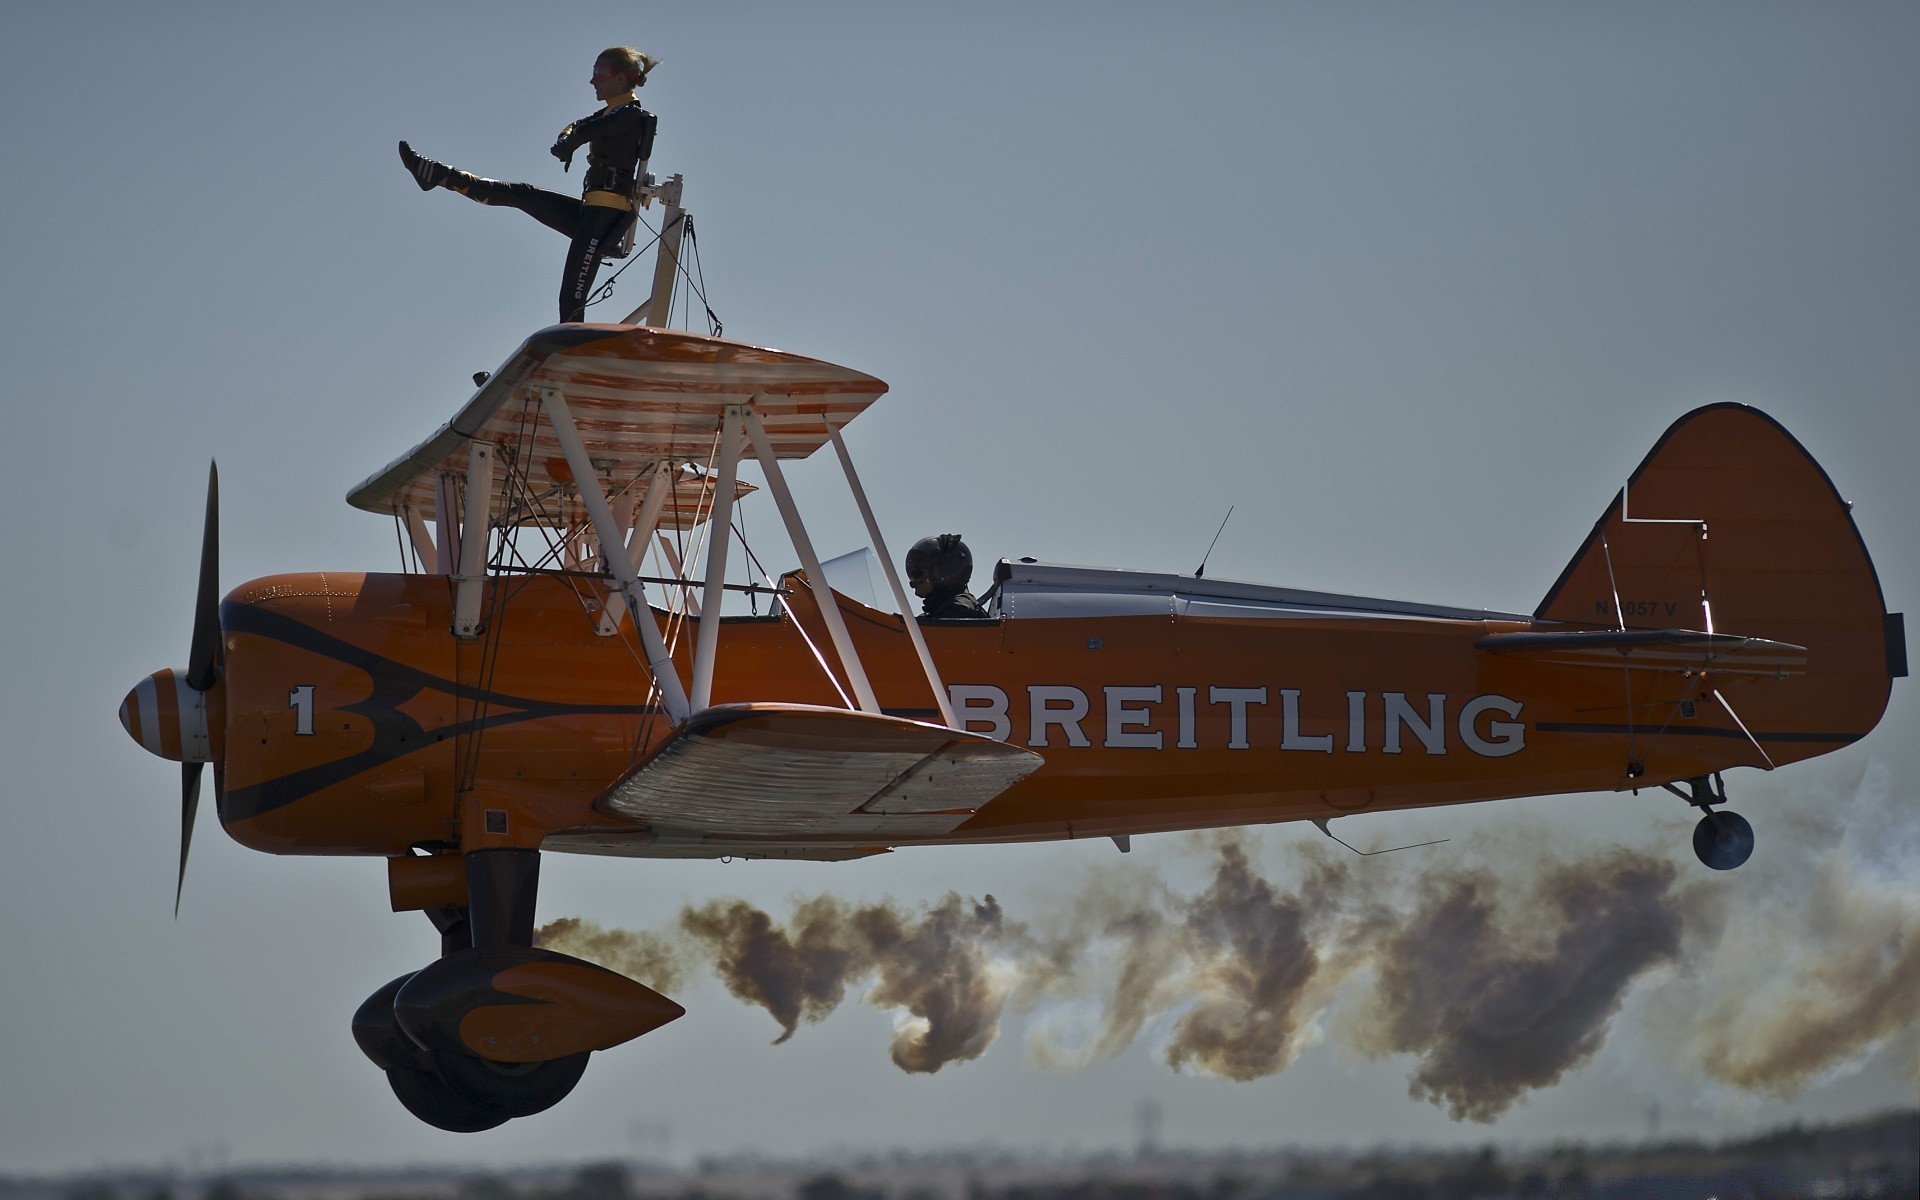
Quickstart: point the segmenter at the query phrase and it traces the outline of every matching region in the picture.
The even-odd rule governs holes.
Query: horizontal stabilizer
[[[1767,639],[1680,629],[1632,630],[1501,634],[1478,639],[1476,648],[1492,653],[1519,656],[1557,665],[1683,672],[1711,671],[1723,675],[1782,677],[1804,673],[1809,658],[1805,647]]]
[[[670,743],[601,797],[596,807],[661,829],[719,836],[781,837],[878,842],[946,834],[1042,764],[1039,754],[980,735],[911,719],[808,705],[749,703],[714,706],[695,714]]]

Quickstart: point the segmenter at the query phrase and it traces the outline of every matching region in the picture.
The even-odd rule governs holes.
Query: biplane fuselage
[[[1693,844],[1707,865],[1729,870],[1752,852],[1752,827],[1721,805],[1728,767],[1772,768],[1845,746],[1873,729],[1905,664],[1901,619],[1888,613],[1849,508],[1813,459],[1769,417],[1736,404],[1705,407],[1676,421],[1608,507],[1543,601],[1529,614],[1457,609],[1180,576],[1001,560],[984,618],[925,622],[874,609],[830,590],[778,464],[835,448],[901,610],[909,608],[839,430],[886,389],[869,375],[783,352],[643,326],[556,326],[533,336],[445,427],[349,494],[356,506],[393,516],[422,569],[414,573],[277,575],[217,596],[217,480],[211,481],[192,651],[186,671],[158,671],[127,695],[120,719],[144,747],[183,763],[183,874],[202,764],[214,763],[221,823],[238,842],[273,853],[384,855],[394,909],[425,911],[442,935],[439,960],[374,992],[353,1019],[356,1039],[412,1113],[445,1129],[476,1130],[545,1109],[573,1088],[589,1056],[677,1018],[680,1007],[634,980],[532,944],[542,850],[662,857],[853,858],[910,845],[1128,836],[1520,797],[1665,785],[1705,811]],[[771,616],[724,614],[732,506],[742,457],[757,459],[803,568],[780,580]],[[656,544],[672,575],[642,579],[637,568]],[[704,577],[679,550],[704,540]]]
[[[1020,616],[1020,594],[1006,596],[1015,616],[922,625],[964,727],[1038,752],[1044,764],[964,820],[879,822],[796,813],[788,830],[742,835],[719,829],[648,829],[595,803],[671,735],[631,636],[597,637],[592,617],[607,591],[545,577],[493,587],[489,637],[453,639],[448,584],[426,575],[326,574],[271,577],[234,590],[222,608],[227,640],[224,826],[241,843],[274,853],[405,855],[414,846],[461,844],[462,803],[508,813],[507,829],[486,843],[635,855],[757,855],[839,858],[906,844],[1097,837],[1322,817],[1526,795],[1611,790],[1697,776],[1739,765],[1779,764],[1844,746],[1877,718],[1877,706],[1833,685],[1814,700],[1805,677],[1742,679],[1727,690],[1732,709],[1702,703],[1677,675],[1634,679],[1637,747],[1631,748],[1621,673],[1489,652],[1478,642],[1536,628],[1526,616],[1402,611],[1314,613],[1305,601],[1257,603],[1258,588],[1211,602],[1242,616],[1173,614],[1173,606],[1234,587],[1143,575],[1144,582],[1187,587],[1136,593],[1163,615]],[[827,643],[805,587],[789,579],[789,603],[778,616],[723,620],[714,703],[846,704],[818,649]],[[899,618],[836,595],[885,712],[924,721],[940,719]],[[1052,574],[1055,588],[1079,575],[1110,586],[1118,573],[1027,567]],[[1111,591],[1073,594],[1089,609],[1125,607]],[[1759,743],[1747,738],[1727,713],[1737,712]],[[689,670],[687,638],[675,660]]]

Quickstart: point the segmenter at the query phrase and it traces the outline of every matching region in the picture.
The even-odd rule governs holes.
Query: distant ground
[[[1300,1148],[1202,1153],[1173,1149],[1053,1159],[981,1148],[836,1154],[812,1159],[775,1161],[747,1154],[704,1159],[689,1169],[614,1160],[479,1172],[453,1165],[360,1171],[347,1167],[258,1167],[194,1174],[133,1169],[38,1178],[0,1177],[0,1200],[1287,1200],[1408,1197],[1485,1198],[1510,1197],[1920,1197],[1920,1108],[1830,1125],[1794,1126],[1719,1144],[1677,1140],[1637,1145],[1589,1145],[1574,1141],[1504,1153],[1492,1146],[1469,1152],[1387,1147],[1361,1153]]]

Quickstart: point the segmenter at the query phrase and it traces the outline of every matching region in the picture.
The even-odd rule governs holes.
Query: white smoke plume
[[[1738,1090],[1789,1098],[1807,1086],[1858,1064],[1879,1048],[1902,1038],[1909,1043],[1903,1066],[1920,1090],[1920,890],[1920,805],[1894,791],[1889,771],[1870,765],[1850,797],[1814,796],[1791,836],[1799,845],[1772,889],[1752,894],[1728,886],[1686,990],[1677,998],[1692,1013],[1686,1027],[1686,1049],[1712,1079]]]
[[[767,1009],[786,1040],[852,996],[904,1014],[889,1051],[902,1070],[925,1073],[984,1054],[1010,1014],[1033,1014],[1027,1049],[1041,1063],[1068,1070],[1121,1053],[1152,1029],[1164,1031],[1163,1056],[1171,1068],[1242,1081],[1278,1073],[1318,1038],[1329,1035],[1365,1056],[1411,1055],[1410,1092],[1461,1119],[1491,1121],[1531,1091],[1551,1086],[1600,1050],[1635,989],[1651,1001],[1634,1007],[1641,1037],[1723,1085],[1747,1093],[1788,1097],[1903,1038],[1920,1047],[1920,806],[1895,794],[1885,771],[1872,768],[1850,799],[1771,814],[1768,867],[1716,875],[1673,852],[1606,847],[1573,857],[1554,854],[1555,836],[1505,832],[1488,845],[1361,861],[1311,842],[1292,847],[1283,870],[1260,869],[1261,838],[1245,832],[1197,836],[1209,859],[1206,885],[1186,894],[1143,867],[1103,866],[1027,921],[1012,920],[991,895],[976,901],[951,893],[935,904],[855,903],[826,895],[798,902],[785,922],[740,899],[685,908],[671,929],[611,931],[569,917],[543,927],[540,944],[610,966],[664,989],[704,967],[741,1000]],[[1920,1088],[1920,1053],[1906,1056]]]

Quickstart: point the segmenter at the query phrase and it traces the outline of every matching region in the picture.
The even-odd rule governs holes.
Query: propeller
[[[198,807],[202,768],[204,763],[182,763],[182,819],[180,849],[174,916],[178,916],[191,837]]]
[[[204,522],[193,630],[185,682],[193,690],[204,694],[216,684],[221,658],[222,638],[219,625],[218,514],[218,487],[217,462],[211,462]],[[182,823],[175,909],[177,919],[193,829],[198,806],[203,762],[182,762]]]
[[[186,677],[187,685],[204,694],[213,687],[220,658],[221,637],[219,625],[218,554],[218,476],[216,463],[210,463],[210,469],[192,639]]]

